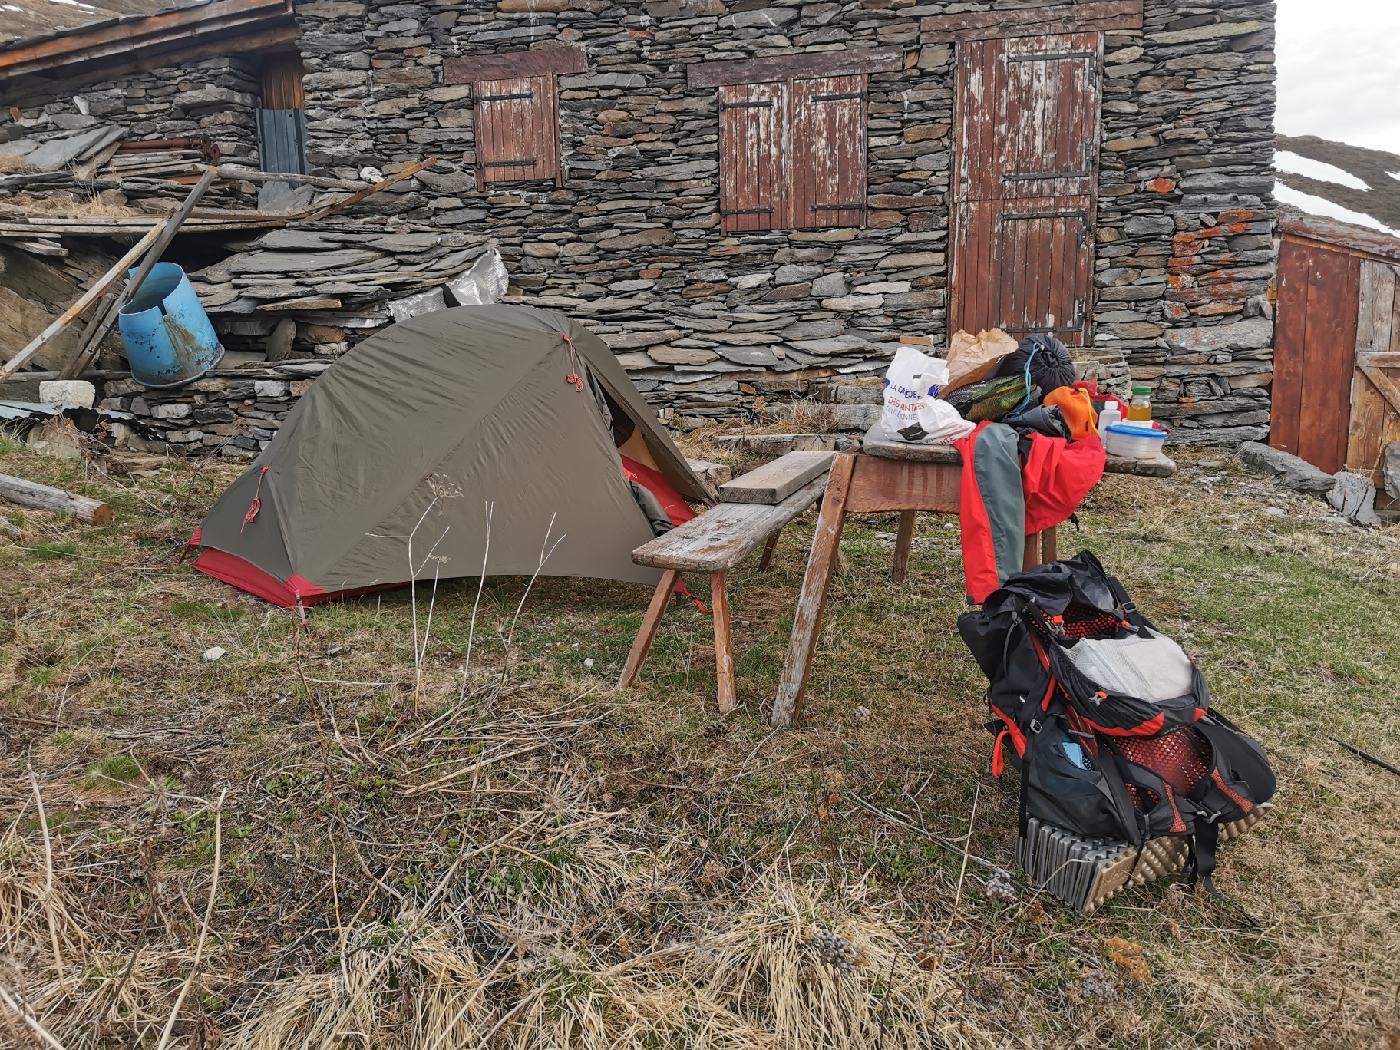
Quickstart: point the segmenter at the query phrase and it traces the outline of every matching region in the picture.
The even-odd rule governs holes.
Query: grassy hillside
[[[1086,919],[1033,892],[1012,869],[1016,774],[989,778],[981,677],[954,632],[963,594],[956,530],[947,519],[923,519],[907,586],[888,582],[893,520],[853,523],[798,728],[775,733],[766,726],[811,530],[810,519],[784,535],[773,571],[738,573],[733,598],[742,708],[727,719],[715,714],[709,620],[682,602],[669,611],[638,690],[611,691],[648,596],[637,588],[584,581],[465,580],[407,590],[316,609],[307,624],[176,564],[182,543],[235,469],[160,461],[88,466],[43,459],[10,446],[0,451],[0,469],[110,498],[117,521],[101,528],[0,507],[24,534],[0,545],[0,1027],[6,1045],[133,1046],[377,1048],[889,1048],[955,1046],[1378,1046],[1397,1039],[1400,859],[1394,776],[1339,749],[1332,736],[1400,760],[1400,536],[1341,525],[1321,502],[1270,489],[1208,452],[1169,482],[1108,478],[1060,549],[1093,548],[1154,619],[1196,653],[1222,710],[1264,741],[1282,785],[1273,816],[1221,854],[1220,901],[1161,883],[1124,893]]]

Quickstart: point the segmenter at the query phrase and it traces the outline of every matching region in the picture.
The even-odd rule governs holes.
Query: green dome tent
[[[270,445],[219,500],[189,542],[201,551],[194,568],[287,608],[423,579],[471,576],[487,575],[544,574],[656,583],[659,572],[633,564],[629,554],[654,533],[624,474],[615,433],[631,433],[623,449],[681,496],[706,501],[704,487],[604,342],[558,312],[496,305],[441,311],[392,326],[362,343],[327,369],[292,410]]]

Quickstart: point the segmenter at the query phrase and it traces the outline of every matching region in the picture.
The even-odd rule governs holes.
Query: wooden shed
[[[1276,349],[1270,445],[1297,455],[1331,473],[1344,468],[1372,479],[1384,494],[1382,470],[1387,446],[1400,440],[1400,283],[1400,238],[1323,218],[1293,215],[1283,220],[1279,267]]]

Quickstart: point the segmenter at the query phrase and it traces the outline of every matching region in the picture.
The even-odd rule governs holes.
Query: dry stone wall
[[[388,226],[390,217],[496,242],[522,301],[566,310],[604,335],[645,395],[683,422],[746,412],[758,394],[807,392],[813,382],[880,373],[900,335],[921,334],[946,342],[954,47],[920,40],[919,18],[930,15],[1053,6],[1053,0],[969,3],[850,0],[811,3],[751,0],[418,0],[307,0],[296,5],[304,63],[310,162],[317,173],[357,179],[367,166],[387,173],[432,154],[434,167],[366,201],[355,214],[366,231]],[[1133,379],[1156,385],[1158,410],[1181,440],[1243,441],[1266,432],[1271,366],[1275,209],[1271,195],[1274,4],[1257,0],[1146,0],[1144,30],[1106,32],[1094,353],[1104,361],[1125,354]],[[868,221],[862,229],[724,234],[718,216],[718,113],[715,89],[687,87],[689,64],[819,49],[903,48],[905,69],[869,75]],[[563,187],[537,182],[476,190],[470,87],[442,82],[443,58],[555,45],[582,47],[588,71],[559,78]],[[92,116],[125,123],[142,139],[204,133],[237,161],[255,154],[256,83],[248,59],[216,59],[77,88]],[[76,106],[68,92],[27,104],[25,119],[71,120]]]
[[[953,114],[953,47],[919,42],[920,16],[1039,4],[852,2],[753,4],[706,0],[519,0],[370,4],[354,0],[315,0],[297,5],[303,33],[312,163],[346,176],[369,164],[388,170],[431,153],[443,159],[385,206],[424,221],[495,237],[518,290],[529,301],[570,311],[604,334],[647,396],[687,417],[718,416],[744,409],[755,392],[800,386],[783,380],[878,372],[901,333],[946,337],[948,196]],[[1267,297],[1272,271],[1271,137],[1274,99],[1273,4],[1227,0],[1192,4],[1147,0],[1144,31],[1106,33],[1096,345],[1125,352],[1135,379],[1157,384],[1162,414],[1179,425],[1181,438],[1249,439],[1266,426],[1272,333]],[[714,90],[686,87],[689,63],[799,51],[893,45],[906,49],[906,69],[869,76],[869,221],[863,229],[723,234],[718,217],[718,115]],[[564,186],[529,184],[475,190],[470,89],[441,81],[444,56],[493,53],[559,43],[585,48],[589,71],[559,80]]]
[[[17,122],[13,113],[0,114],[0,133],[5,132],[4,123],[13,121],[28,129],[69,128],[101,123],[126,127],[129,139],[148,140],[201,136],[211,139],[227,162],[257,166],[258,152],[255,109],[260,85],[244,59],[220,57],[126,74],[109,81],[81,85],[48,94],[6,101],[20,112]]]

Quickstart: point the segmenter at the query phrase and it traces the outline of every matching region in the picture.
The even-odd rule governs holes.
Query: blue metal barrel
[[[148,387],[172,387],[191,381],[216,365],[222,357],[224,350],[190,282],[181,267],[173,263],[162,262],[155,265],[133,297],[119,312],[119,327],[133,379]]]

